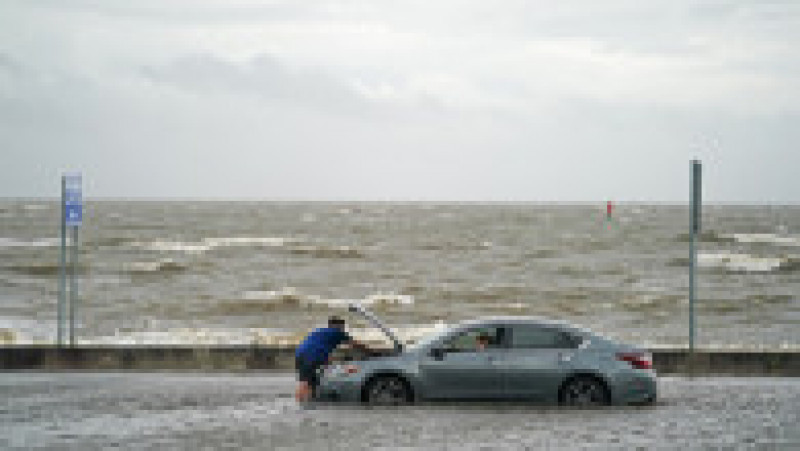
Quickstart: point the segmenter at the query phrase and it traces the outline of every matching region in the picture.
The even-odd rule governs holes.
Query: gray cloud
[[[268,55],[260,55],[243,64],[230,63],[209,55],[189,55],[164,66],[142,68],[142,75],[157,82],[171,84],[177,88],[194,90],[201,95],[210,91],[223,90],[245,96],[257,96],[269,101],[275,101],[287,104],[298,104],[333,110],[357,112],[369,107],[366,101],[353,89],[342,82],[320,70],[287,67]]]
[[[800,166],[796,124],[800,116],[800,61],[795,50],[800,39],[798,8],[793,2],[662,1],[560,2],[510,1],[501,5],[482,2],[265,2],[204,0],[188,4],[153,2],[5,2],[0,5],[0,141],[4,142],[0,195],[51,195],[60,169],[83,168],[95,194],[118,196],[159,196],[499,200],[684,200],[688,159],[701,156],[708,164],[708,199],[719,200],[796,202],[800,187],[792,169]]]
[[[10,76],[18,76],[22,70],[21,65],[11,57],[7,55],[0,53],[0,71],[2,71],[6,74]]]

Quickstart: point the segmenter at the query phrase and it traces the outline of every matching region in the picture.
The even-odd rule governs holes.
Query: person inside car
[[[485,333],[482,333],[476,337],[476,350],[478,351],[482,351],[486,350],[489,346],[491,341],[489,335]]]

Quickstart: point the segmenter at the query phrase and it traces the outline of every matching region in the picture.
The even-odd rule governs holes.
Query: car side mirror
[[[436,347],[435,347],[431,349],[430,348],[429,355],[436,360],[442,360],[444,357],[446,352],[444,348]]]

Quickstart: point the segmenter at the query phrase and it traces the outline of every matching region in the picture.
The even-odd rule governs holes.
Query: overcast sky
[[[688,196],[690,158],[703,159],[705,198],[714,201],[799,202],[800,193],[800,1],[716,1],[642,0],[531,1],[446,1],[51,0],[1,0],[0,13],[0,196],[57,196],[62,170],[83,170],[86,196],[381,200],[536,201],[684,201]]]

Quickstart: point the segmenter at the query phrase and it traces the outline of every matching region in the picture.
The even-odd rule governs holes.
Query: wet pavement
[[[800,449],[800,379],[756,378],[700,378],[664,377],[659,380],[660,399],[656,405],[645,407],[617,407],[583,410],[534,405],[483,403],[434,403],[396,408],[369,408],[351,405],[317,405],[309,409],[297,405],[291,397],[295,383],[292,374],[264,373],[260,374],[88,373],[0,373],[0,449],[103,449],[115,447],[126,449],[383,449],[464,449],[685,448],[713,448]]]

